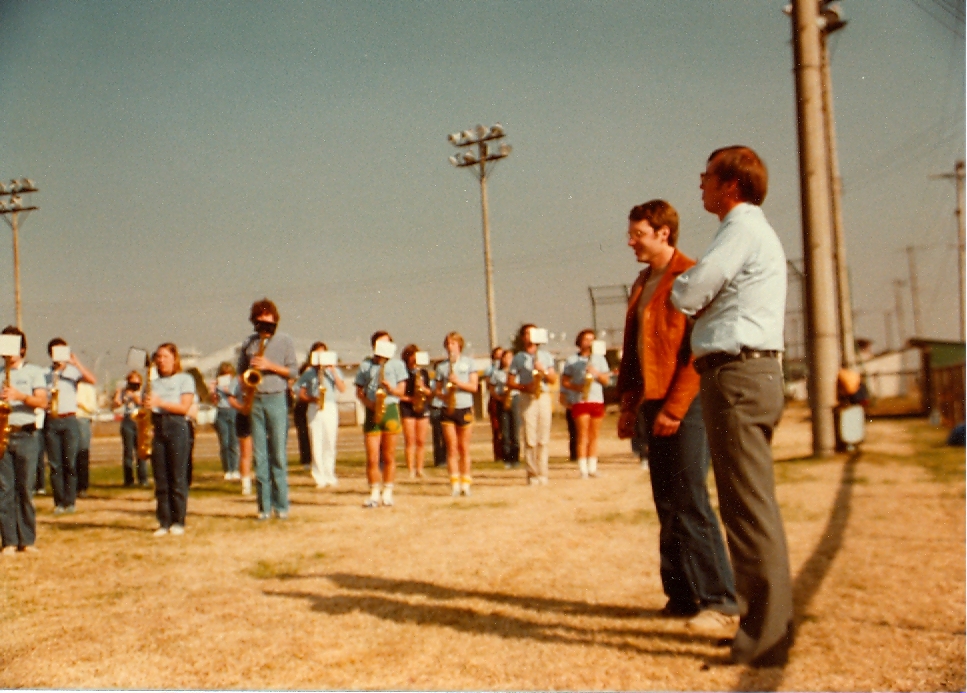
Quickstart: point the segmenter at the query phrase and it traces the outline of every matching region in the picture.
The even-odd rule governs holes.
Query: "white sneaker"
[[[378,508],[380,504],[379,499],[370,497],[363,504],[363,508]]]
[[[242,496],[248,496],[252,494],[252,483],[250,477],[242,478]]]
[[[154,531],[153,534],[154,537],[161,537],[167,535],[169,532],[169,528],[160,527]]]
[[[547,485],[548,483],[548,477],[546,476],[540,476],[539,479],[539,483],[542,485]]]
[[[535,486],[539,485],[540,481],[538,477],[534,476],[530,476],[527,480],[528,485]]]
[[[169,532],[170,534],[176,536],[181,536],[185,534],[185,529],[183,525],[178,524],[174,524],[170,527]]]
[[[454,497],[458,497],[461,493],[461,488],[459,482],[452,483],[451,495]]]
[[[640,463],[641,469],[644,471],[649,471],[649,462],[647,457],[645,458],[641,458]]]
[[[384,488],[382,493],[382,497],[381,502],[383,506],[392,507],[394,504],[393,493],[393,489]]]
[[[739,626],[739,616],[726,614],[710,609],[704,609],[687,621],[685,627],[690,633],[715,639],[734,639]]]
[[[466,482],[461,484],[461,492],[463,496],[470,497],[471,495],[471,484]]]
[[[223,478],[225,480],[232,480],[233,478],[233,473],[229,471],[224,473]]]

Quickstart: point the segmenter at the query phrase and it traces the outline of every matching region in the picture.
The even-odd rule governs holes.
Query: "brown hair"
[[[2,334],[9,335],[18,335],[21,339],[21,358],[25,355],[27,348],[27,342],[25,334],[17,327],[13,325],[8,325],[2,330]]]
[[[401,360],[406,364],[408,363],[409,359],[415,355],[419,351],[419,347],[415,344],[410,343],[406,346],[401,353]]]
[[[756,205],[761,205],[766,197],[768,186],[768,173],[765,165],[756,153],[749,147],[738,145],[716,149],[707,160],[709,173],[713,174],[722,182],[736,181],[740,200]]]
[[[167,342],[158,346],[155,352],[154,359],[162,349],[167,349],[174,355],[174,366],[171,374],[182,372],[182,368],[180,360],[180,355],[177,346],[173,343]]]
[[[577,335],[575,342],[575,346],[578,346],[580,349],[580,344],[584,335],[589,334],[595,335],[594,330],[590,329],[582,329]]]
[[[460,332],[452,331],[447,333],[443,341],[443,348],[446,349],[447,341],[452,339],[458,343],[461,353],[463,350],[465,345],[465,341]]]
[[[48,354],[52,356],[53,347],[58,346],[67,346],[67,342],[63,338],[55,337],[49,341],[47,346]]]
[[[261,315],[268,314],[272,315],[277,324],[280,318],[276,305],[266,297],[253,303],[251,307],[249,320],[254,324]]]
[[[663,227],[667,227],[669,231],[667,242],[669,246],[676,247],[679,228],[679,215],[673,206],[661,199],[655,199],[633,207],[629,215],[629,220],[633,222],[646,221],[656,232]]]
[[[229,362],[225,361],[220,364],[217,371],[217,376],[228,375],[236,376],[236,371],[234,366]]]
[[[388,331],[382,330],[374,332],[371,336],[371,346],[374,348],[377,340],[384,336],[388,337],[392,342],[392,338]]]

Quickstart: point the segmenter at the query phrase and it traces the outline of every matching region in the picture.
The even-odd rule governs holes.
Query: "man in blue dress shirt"
[[[722,515],[735,576],[741,620],[731,648],[731,661],[759,666],[784,666],[794,637],[792,591],[786,538],[776,498],[771,440],[783,408],[782,370],[779,358],[782,349],[786,286],[786,262],[782,246],[760,207],[767,193],[767,169],[755,152],[746,147],[736,146],[713,151],[701,179],[703,207],[722,221],[708,250],[695,266],[679,276],[672,289],[671,301],[678,310],[695,319],[691,340],[696,370],[701,374],[701,399]]]

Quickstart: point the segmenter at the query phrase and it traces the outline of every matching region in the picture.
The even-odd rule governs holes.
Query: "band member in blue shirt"
[[[27,347],[26,338],[18,328],[8,325],[1,334],[18,336],[20,340],[20,355],[4,357],[4,365],[0,372],[0,398],[11,408],[7,422],[10,430],[7,447],[0,459],[0,538],[2,542],[1,554],[12,554],[18,551],[35,552],[36,526],[35,511],[32,499],[37,458],[38,436],[36,432],[35,408],[46,408],[47,394],[44,368],[23,362]],[[9,386],[2,385],[9,375]]]
[[[117,389],[114,396],[114,406],[122,409],[122,418],[120,429],[122,444],[122,458],[124,487],[132,487],[135,483],[135,459],[137,468],[137,480],[139,485],[148,487],[148,464],[147,459],[138,459],[137,448],[137,425],[132,416],[141,405],[142,377],[138,371],[132,370],[127,374],[124,384]]]
[[[80,436],[79,426],[76,419],[77,405],[77,384],[81,381],[96,385],[95,376],[81,364],[72,351],[67,361],[54,361],[48,373],[49,406],[44,424],[46,448],[50,470],[51,484],[55,507],[55,514],[74,512],[77,489],[76,461]],[[66,341],[58,337],[48,342],[48,352],[52,359],[55,347],[67,347]]]
[[[339,422],[338,409],[338,394],[345,391],[346,386],[342,372],[337,366],[315,364],[305,370],[293,388],[298,400],[305,403],[310,437],[311,457],[311,473],[317,488],[321,489],[339,484],[335,473],[336,449]],[[320,354],[329,351],[325,342],[315,342],[310,348],[308,361],[311,363],[314,357],[318,360]],[[322,407],[318,406],[322,395]]]
[[[586,329],[577,334],[576,345],[579,350],[575,358],[566,365],[562,372],[562,388],[571,393],[571,410],[575,421],[577,436],[578,467],[582,478],[597,476],[598,437],[604,414],[603,386],[610,381],[610,370],[604,356],[591,354],[595,335],[593,330]]]
[[[394,505],[393,493],[396,461],[396,443],[401,427],[399,408],[400,397],[404,395],[408,374],[405,364],[397,358],[373,354],[360,364],[355,382],[358,398],[366,408],[366,417],[363,428],[367,458],[367,477],[370,487],[370,496],[364,503],[365,508]],[[395,348],[387,331],[376,331],[370,339],[375,352],[380,341],[385,343],[380,349],[385,348],[392,352]],[[384,461],[382,472],[382,495],[380,485],[380,458]]]
[[[223,362],[219,365],[213,390],[216,407],[215,429],[217,433],[219,445],[219,453],[225,480],[234,480],[242,478],[239,472],[239,444],[236,432],[236,425],[237,413],[231,404],[230,398],[236,395],[238,390],[238,382],[234,366],[228,362]]]
[[[178,536],[184,534],[188,489],[188,466],[190,451],[190,436],[189,423],[186,417],[194,402],[196,388],[194,379],[182,370],[178,348],[170,342],[159,346],[154,355],[154,361],[158,376],[151,384],[151,392],[144,403],[151,409],[154,432],[152,447],[152,465],[154,476],[157,506],[156,511],[159,526],[154,535],[159,537],[170,534]]]
[[[441,423],[447,447],[447,460],[453,496],[464,495],[469,497],[472,478],[471,471],[470,444],[473,420],[473,394],[478,390],[478,376],[472,359],[463,355],[464,339],[457,331],[446,334],[443,344],[448,358],[439,365],[436,371],[436,396],[445,403],[441,415]]]
[[[539,348],[537,343],[533,342],[531,332],[536,326],[532,324],[526,324],[521,327],[519,337],[524,349],[516,354],[511,363],[507,387],[521,392],[521,409],[524,425],[525,457],[528,484],[547,484],[552,405],[547,386],[556,384],[557,380],[553,359],[549,352]]]
[[[401,398],[400,407],[404,438],[406,464],[411,478],[424,478],[425,446],[430,424],[429,414],[431,389],[429,376],[427,370],[416,363],[419,346],[410,343],[404,348],[401,357],[409,373],[404,394]]]

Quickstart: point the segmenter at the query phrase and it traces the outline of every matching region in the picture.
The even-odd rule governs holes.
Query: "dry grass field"
[[[53,516],[51,497],[38,497],[38,554],[5,558],[0,564],[0,688],[480,689],[891,690],[965,690],[965,487],[963,450],[943,447],[943,433],[918,420],[874,421],[861,455],[811,462],[806,410],[791,408],[779,429],[776,442],[778,491],[789,538],[800,628],[790,662],[784,669],[753,670],[726,664],[726,648],[687,634],[681,621],[658,616],[664,602],[658,574],[658,529],[646,473],[613,435],[614,419],[607,420],[600,478],[582,481],[566,459],[565,431],[557,422],[550,485],[528,488],[522,474],[485,461],[477,462],[473,497],[453,500],[444,474],[434,468],[421,483],[399,475],[395,508],[361,509],[365,486],[359,429],[340,429],[339,489],[318,492],[298,465],[290,467],[292,517],[287,521],[256,522],[254,500],[240,496],[236,482],[222,482],[212,433],[200,434],[186,536],[154,538],[154,500],[150,491],[122,489],[117,437],[95,438],[92,491],[72,516]],[[489,460],[486,427],[474,432],[476,460]]]

